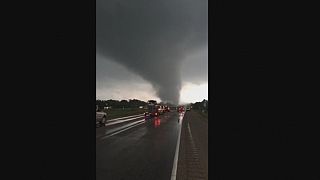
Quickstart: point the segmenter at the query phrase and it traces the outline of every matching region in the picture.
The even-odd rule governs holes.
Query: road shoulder
[[[188,111],[185,115],[182,125],[180,145],[178,164],[177,173],[177,180],[198,179],[196,180],[208,179],[208,132],[207,119],[203,116],[201,116],[198,112],[194,111]]]

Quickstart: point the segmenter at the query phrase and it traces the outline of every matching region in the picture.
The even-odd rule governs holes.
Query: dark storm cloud
[[[205,83],[207,83],[208,79],[208,49],[206,48],[198,52],[190,55],[183,61],[182,68],[182,80],[183,82],[187,82],[199,85]]]
[[[113,61],[102,56],[98,54],[96,56],[96,81],[100,83],[108,83],[109,87],[113,85],[111,84],[116,82],[121,83],[125,83],[131,81],[138,81],[139,84],[141,78],[128,70],[128,69],[117,62]]]
[[[170,101],[176,103],[179,101],[179,94],[181,87],[181,62],[187,55],[200,49],[207,45],[207,0],[107,0],[97,0],[96,16],[97,32],[96,30],[97,53],[114,60],[136,73],[146,80],[150,82],[156,90],[159,97],[164,101]]]

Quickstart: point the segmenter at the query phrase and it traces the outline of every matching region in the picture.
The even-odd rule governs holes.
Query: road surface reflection
[[[156,117],[154,121],[154,127],[156,128],[160,126],[161,121],[159,117]]]

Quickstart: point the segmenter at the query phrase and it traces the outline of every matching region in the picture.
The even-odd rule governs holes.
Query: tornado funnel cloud
[[[131,71],[139,75],[144,79],[151,83],[157,94],[161,100],[174,103],[178,103],[182,84],[181,79],[181,66],[187,54],[195,50],[199,49],[207,44],[207,0],[141,0],[110,0],[106,1],[102,0],[96,0],[96,33],[97,53],[121,64]]]

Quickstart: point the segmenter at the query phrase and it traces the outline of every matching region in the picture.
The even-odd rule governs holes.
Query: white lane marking
[[[175,154],[174,160],[173,167],[171,175],[171,180],[176,180],[177,171],[178,159],[179,154],[180,140],[182,126],[182,122],[184,115],[185,114],[179,115],[180,116],[179,119],[179,125],[180,123],[177,142]]]
[[[136,117],[134,118],[127,119],[123,120],[120,120],[108,123],[105,124],[105,126],[108,126],[121,123],[129,121],[137,120],[138,119],[143,117]]]
[[[112,130],[108,131],[104,134],[97,136],[96,137],[96,138],[100,138],[108,135],[123,129],[131,126],[141,122],[145,121],[144,119],[142,120],[136,121],[129,123],[127,123],[119,127],[111,129]]]
[[[113,129],[111,129],[111,131],[105,133],[103,136],[105,136],[115,132],[131,126],[144,121],[146,120],[138,120],[140,121],[135,121],[121,126]]]
[[[136,116],[142,117],[145,115],[143,114],[137,114],[139,115],[135,115],[123,117],[112,119],[106,121],[110,122],[120,120],[129,118],[134,117],[138,117]]]
[[[145,123],[145,121],[143,120],[140,122],[138,122],[133,125],[123,129],[119,131],[113,133],[109,135],[103,137],[99,140],[103,140],[109,137],[113,136],[122,132],[130,129],[137,126]]]

